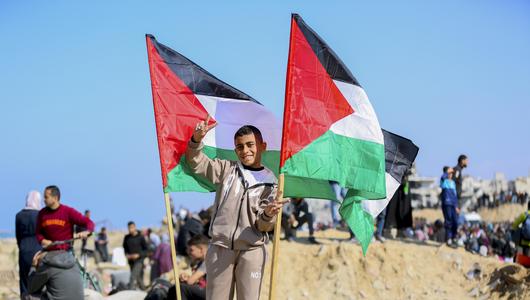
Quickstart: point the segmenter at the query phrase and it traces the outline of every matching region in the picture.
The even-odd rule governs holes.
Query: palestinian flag
[[[341,187],[349,189],[347,199],[342,203],[344,208],[354,200],[373,199],[382,199],[386,198],[385,173],[385,151],[383,134],[373,108],[365,92],[356,79],[337,55],[297,14],[292,15],[289,55],[287,71],[285,106],[281,157],[280,161],[281,171],[286,175],[337,182]],[[341,209],[341,215],[351,226],[354,211]],[[286,190],[286,197],[290,195]]]
[[[252,97],[220,80],[184,56],[159,42],[151,35],[146,35],[147,48],[152,87],[153,101],[164,191],[169,192],[191,191],[204,192],[215,191],[215,186],[201,177],[192,175],[185,162],[184,156],[188,143],[198,122],[206,119],[209,114],[212,121],[219,124],[204,137],[204,153],[211,158],[237,160],[233,142],[235,132],[243,125],[253,125],[260,129],[268,150],[263,156],[263,163],[274,172],[278,172],[281,128],[281,124],[273,114]]]
[[[358,196],[368,199],[381,199],[386,197],[385,180],[384,139],[377,117],[365,92],[355,78],[336,54],[298,15],[294,14],[292,18],[286,89],[281,159],[281,172],[287,175],[335,181],[341,186],[348,188]]]
[[[349,199],[347,194],[346,199],[340,209],[342,214],[350,215],[352,218],[345,219],[354,232],[357,239],[360,243],[365,253],[373,236],[375,221],[377,217],[386,207],[394,195],[401,184],[403,178],[411,167],[417,155],[419,148],[410,140],[382,129],[385,147],[385,173],[386,192],[387,194],[385,199],[376,201],[370,200]]]

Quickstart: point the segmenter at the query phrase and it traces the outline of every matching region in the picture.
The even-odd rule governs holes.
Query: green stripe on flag
[[[372,216],[367,212],[363,210],[362,206],[361,201],[364,200],[354,196],[350,196],[350,191],[347,195],[343,201],[339,209],[339,213],[349,226],[352,230],[360,244],[364,255],[366,255],[367,250],[370,243],[373,237],[374,227],[374,220]]]
[[[164,191],[167,192],[185,192],[189,191],[200,192],[213,192],[217,188],[207,180],[200,176],[194,175],[189,168],[183,155],[179,163],[168,175],[168,184]],[[309,178],[303,178],[291,176],[285,176],[285,188],[284,197],[291,197],[314,198],[335,200],[336,198],[334,193],[330,186],[329,181]],[[204,146],[203,151],[210,158],[217,158],[235,161],[239,160],[233,150],[221,149],[209,146]],[[266,166],[278,176],[279,159],[280,155],[279,151],[266,151],[262,157],[263,164]]]
[[[213,192],[217,188],[212,183],[200,176],[193,174],[186,162],[184,154],[181,158],[180,163],[168,173],[168,184],[164,191],[165,192],[184,192],[188,191],[203,192]],[[216,158],[235,161],[239,160],[234,150],[221,149],[209,146],[203,146],[203,153],[207,155],[210,159]],[[262,163],[277,175],[278,173],[279,159],[280,155],[279,151],[266,151],[262,156]]]
[[[365,199],[382,199],[386,197],[385,173],[385,154],[384,145],[368,141],[351,138],[333,133],[331,130],[327,132],[287,160],[282,169],[282,173],[292,176],[302,177],[325,180],[330,180],[338,182],[340,186],[355,190],[354,194]]]

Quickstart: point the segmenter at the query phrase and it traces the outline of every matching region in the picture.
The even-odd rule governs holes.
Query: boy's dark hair
[[[47,190],[49,190],[51,195],[58,198],[59,201],[60,199],[60,191],[58,187],[54,185],[50,185],[45,188],[45,192]]]
[[[101,227],[101,231],[106,231],[106,227]]]
[[[467,159],[467,156],[463,154],[461,154],[458,158],[458,163],[460,163],[464,160]]]
[[[263,142],[262,134],[258,128],[252,125],[245,125],[240,128],[237,131],[234,136],[234,140],[238,137],[244,136],[245,135],[254,134],[255,137],[257,141],[262,142]]]
[[[133,221],[129,221],[127,224],[127,226],[135,225],[135,222]]]
[[[86,209],[88,210],[85,210],[84,214],[86,215],[86,214],[90,212],[90,210]]]
[[[443,173],[447,173],[448,169],[451,167],[448,166],[444,166],[443,169]]]
[[[209,241],[209,239],[205,236],[201,234],[199,234],[194,236],[187,242],[188,247],[193,246],[208,245]]]

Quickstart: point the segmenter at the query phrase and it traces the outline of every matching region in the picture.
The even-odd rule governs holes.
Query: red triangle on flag
[[[174,167],[178,165],[182,156],[186,151],[188,142],[192,135],[195,127],[200,121],[204,121],[207,117],[208,113],[201,103],[190,89],[170,68],[165,61],[161,58],[149,36],[146,38],[151,80],[156,127],[163,181],[163,186],[167,187],[167,175]],[[214,124],[213,115],[210,119],[210,124]]]
[[[280,168],[283,167],[285,161],[329,130],[332,124],[353,113],[353,109],[335,84],[316,55],[293,18],[291,24],[291,34],[287,73],[282,144],[282,150],[280,164]]]

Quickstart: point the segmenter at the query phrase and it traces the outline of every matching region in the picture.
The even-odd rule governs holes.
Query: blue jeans
[[[376,233],[376,235],[381,236],[382,236],[383,231],[385,222],[386,214],[386,208],[377,216],[376,220],[377,224]]]
[[[443,205],[442,208],[443,213],[445,221],[444,228],[445,226],[446,234],[446,240],[453,239],[457,237],[458,221],[458,215],[456,211],[456,207],[451,205]]]

